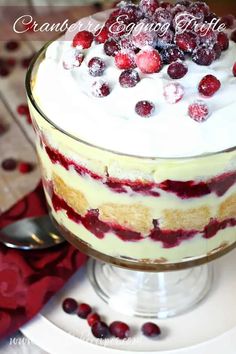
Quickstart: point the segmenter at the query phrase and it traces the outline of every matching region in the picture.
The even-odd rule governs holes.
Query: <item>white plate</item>
[[[162,337],[157,340],[148,339],[140,334],[140,326],[145,320],[122,315],[113,311],[96,296],[87,278],[84,268],[73,276],[66,286],[56,295],[36,318],[21,329],[24,335],[37,345],[49,353],[54,354],[71,354],[86,353],[108,354],[112,353],[137,352],[142,353],[155,352],[159,354],[236,354],[236,308],[235,304],[236,292],[236,279],[235,275],[236,261],[236,249],[228,255],[214,263],[214,282],[213,287],[206,299],[190,312],[174,318],[156,321],[164,331]],[[127,341],[122,341],[111,339],[103,341],[96,340],[91,334],[90,329],[86,322],[77,316],[64,313],[61,307],[62,302],[65,297],[73,297],[80,302],[86,302],[92,305],[104,318],[108,323],[114,320],[122,320],[128,323],[133,329],[133,337]]]

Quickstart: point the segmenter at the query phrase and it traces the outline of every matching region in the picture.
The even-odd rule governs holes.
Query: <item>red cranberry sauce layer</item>
[[[167,192],[173,193],[180,198],[185,199],[201,197],[209,194],[213,192],[218,196],[224,195],[229,189],[232,186],[236,183],[236,171],[228,172],[205,181],[194,181],[190,180],[185,182],[181,181],[166,180],[160,183],[142,181],[138,180],[132,181],[128,179],[120,179],[108,176],[106,177],[101,176],[82,166],[70,159],[66,157],[57,150],[45,144],[45,149],[52,163],[62,165],[67,171],[72,166],[78,174],[82,176],[89,176],[94,179],[100,181],[116,193],[126,193],[130,192],[130,188],[134,192],[150,196],[159,197],[160,194],[157,189]]]
[[[81,216],[53,191],[52,194],[52,203],[55,211],[64,210],[69,218],[76,223],[81,224],[89,231],[97,237],[101,239],[105,237],[106,233],[111,232],[115,234],[119,238],[124,241],[136,241],[143,240],[144,236],[140,233],[131,230],[118,224],[105,222],[99,220],[99,209],[92,209],[87,212],[85,216]],[[220,222],[214,219],[211,220],[207,226],[200,232],[196,230],[182,230],[182,229],[174,231],[170,230],[161,230],[158,226],[158,221],[153,219],[153,228],[147,237],[152,239],[154,241],[161,241],[164,248],[171,248],[180,245],[182,241],[193,238],[197,234],[201,233],[203,238],[209,239],[216,235],[218,231],[231,227],[236,226],[236,219],[231,218]]]

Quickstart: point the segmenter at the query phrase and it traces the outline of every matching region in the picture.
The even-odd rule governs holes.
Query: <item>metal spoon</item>
[[[8,247],[26,250],[37,249],[43,249],[51,247],[59,244],[66,241],[59,233],[48,215],[43,216],[39,217],[26,218],[11,224],[7,226],[0,231],[0,242],[4,243]]]

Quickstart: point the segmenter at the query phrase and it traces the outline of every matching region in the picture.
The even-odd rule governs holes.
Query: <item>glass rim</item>
[[[52,126],[63,134],[76,141],[83,144],[87,145],[87,146],[120,156],[140,159],[145,160],[186,160],[197,159],[214,156],[224,153],[228,153],[236,150],[236,146],[231,147],[220,151],[206,153],[198,155],[178,157],[169,157],[147,156],[140,156],[138,155],[119,152],[90,143],[66,131],[53,122],[41,109],[37,103],[35,99],[33,94],[31,85],[33,70],[35,65],[40,57],[43,53],[45,54],[47,48],[54,40],[45,43],[41,49],[36,53],[31,62],[27,71],[25,79],[25,85],[27,96],[31,103],[34,108],[43,119]]]

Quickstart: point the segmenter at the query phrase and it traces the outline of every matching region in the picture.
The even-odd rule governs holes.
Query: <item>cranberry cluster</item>
[[[91,331],[94,337],[102,339],[108,338],[112,336],[122,340],[126,339],[130,337],[130,327],[125,323],[121,321],[113,321],[109,326],[103,321],[98,313],[92,311],[91,305],[84,303],[78,304],[76,300],[72,298],[65,298],[62,304],[62,307],[65,312],[69,314],[77,314],[81,319],[86,319],[88,324],[91,328]],[[156,337],[160,335],[161,331],[159,327],[155,323],[149,322],[145,322],[142,326],[141,330],[144,335],[148,337]]]

